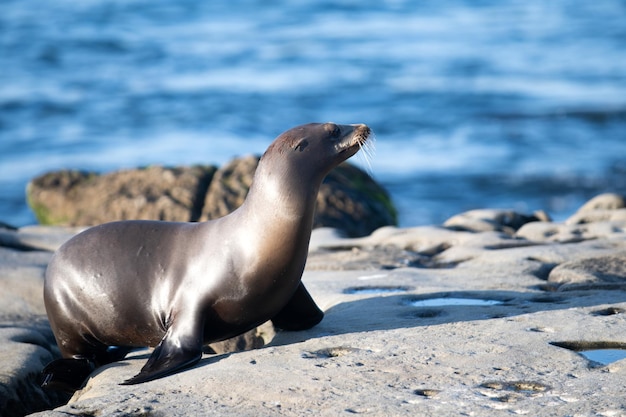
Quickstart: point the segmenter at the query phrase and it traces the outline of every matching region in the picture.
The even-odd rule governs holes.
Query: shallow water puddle
[[[410,301],[409,305],[416,307],[426,307],[449,306],[490,306],[503,304],[503,302],[498,300],[454,297],[442,297],[438,298],[416,300]]]
[[[406,292],[412,289],[411,287],[403,286],[360,286],[358,287],[352,287],[344,289],[343,292],[345,294],[384,294],[401,293]]]
[[[626,343],[610,341],[565,341],[561,342],[551,342],[552,345],[571,350],[576,352],[591,362],[605,366],[617,361],[624,359],[626,359]]]
[[[582,351],[578,352],[587,359],[601,364],[606,365],[613,363],[626,358],[626,350],[622,349],[597,349],[595,350]]]

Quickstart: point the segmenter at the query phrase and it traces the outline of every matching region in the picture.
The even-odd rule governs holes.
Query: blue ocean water
[[[228,2],[141,0],[2,0],[0,18],[0,221],[20,226],[36,221],[25,204],[24,189],[30,178],[49,170],[69,168],[105,171],[151,164],[222,164],[237,155],[262,152],[276,135],[293,126],[313,121],[369,124],[376,134],[376,152],[372,161],[372,175],[387,188],[399,209],[402,226],[439,223],[455,213],[474,208],[497,207],[529,211],[544,209],[557,220],[565,218],[587,199],[606,190],[626,194],[626,3],[622,1],[544,0],[340,1],[232,0]]]

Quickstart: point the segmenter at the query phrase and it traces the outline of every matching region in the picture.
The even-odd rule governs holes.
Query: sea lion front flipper
[[[277,327],[284,330],[289,330],[293,331],[309,329],[319,323],[323,318],[324,314],[315,303],[311,296],[301,282],[293,296],[279,313],[271,319],[272,323]]]
[[[155,349],[146,363],[142,368],[140,373],[131,378],[124,381],[119,385],[131,385],[150,381],[171,374],[188,367],[198,362],[202,356],[202,350],[201,337],[188,337],[182,338],[174,336],[169,330],[168,332]]]

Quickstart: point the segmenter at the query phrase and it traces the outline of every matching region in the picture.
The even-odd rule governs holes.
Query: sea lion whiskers
[[[361,137],[357,137],[358,142],[360,150],[359,158],[365,161],[367,168],[368,174],[372,175],[373,171],[372,167],[371,162],[375,153],[375,135],[371,130],[366,139],[361,139]]]
[[[354,128],[349,138],[349,143],[345,145],[345,148],[350,148],[356,145],[362,152],[360,158],[364,159],[368,169],[368,173],[371,175],[373,171],[372,169],[371,160],[375,151],[375,146],[374,144],[375,136],[371,129],[367,125],[361,124],[356,124],[354,125],[349,125]]]
[[[357,147],[361,149],[363,144],[367,141],[371,131],[369,127],[363,124],[357,124],[353,125],[348,125],[344,126],[344,130],[340,136],[337,132],[335,142],[335,148],[337,152],[342,152]],[[334,123],[328,123],[326,124],[336,126]],[[345,128],[348,128],[346,133]],[[356,154],[356,151],[352,152]]]

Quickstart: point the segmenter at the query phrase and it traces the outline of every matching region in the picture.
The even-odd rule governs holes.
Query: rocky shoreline
[[[19,416],[50,408],[32,415],[49,417],[99,415],[115,416],[262,415],[511,415],[626,415],[626,287],[626,209],[621,196],[603,195],[589,202],[564,223],[554,223],[541,213],[527,215],[501,210],[479,210],[456,216],[443,225],[408,228],[384,227],[365,237],[345,238],[333,228],[315,229],[303,281],[326,315],[321,324],[305,332],[275,332],[270,325],[258,329],[254,338],[217,347],[192,369],[165,378],[134,386],[121,386],[117,383],[137,373],[147,357],[147,350],[134,352],[125,360],[97,370],[85,386],[70,399],[44,392],[37,386],[39,370],[58,353],[46,320],[41,293],[43,272],[54,248],[81,229],[61,227],[0,228],[0,348],[4,352],[0,382],[2,416]],[[581,352],[595,349],[617,360],[587,359]],[[258,348],[233,353],[243,346]]]

